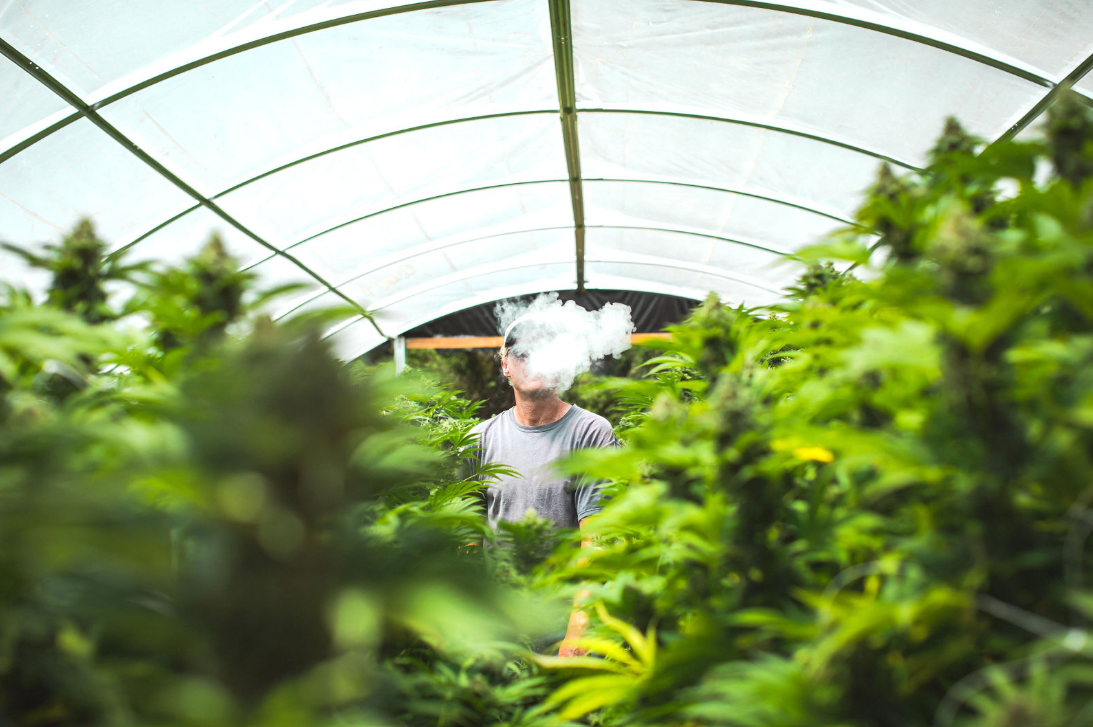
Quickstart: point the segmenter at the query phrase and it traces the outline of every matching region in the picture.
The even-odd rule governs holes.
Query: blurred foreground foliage
[[[801,254],[815,262],[781,307],[766,312],[731,308],[711,298],[666,341],[647,344],[643,376],[608,379],[580,393],[621,407],[622,449],[578,453],[565,466],[607,481],[613,499],[592,524],[594,548],[577,550],[574,533],[553,533],[534,518],[489,532],[476,509],[479,484],[459,480],[458,465],[481,405],[426,381],[337,363],[322,342],[323,315],[272,324],[247,303],[250,284],[215,241],[180,269],[164,271],[108,260],[86,224],[36,263],[54,270],[55,282],[45,305],[10,290],[0,312],[0,722],[22,725],[117,724],[603,725],[866,726],[1070,726],[1093,722],[1093,650],[1087,625],[1093,608],[1085,545],[1093,524],[1093,124],[1083,104],[1065,97],[1051,109],[1044,143],[983,145],[950,122],[923,173],[900,176],[883,167],[855,225]],[[558,661],[546,647],[565,624],[568,599],[585,587],[591,619],[586,656]],[[105,283],[130,280],[138,292],[112,307]]]
[[[127,266],[108,258],[90,223],[84,222],[58,246],[28,260],[53,272],[54,282],[44,305],[10,288],[0,309],[0,723],[18,725],[151,724],[479,724],[519,719],[548,693],[522,656],[521,638],[537,638],[540,623],[566,618],[565,608],[523,599],[494,576],[504,556],[486,560],[476,543],[492,538],[475,508],[478,483],[461,482],[455,468],[478,406],[419,381],[343,365],[321,340],[321,330],[344,310],[274,324],[257,310],[282,290],[254,296],[251,281],[214,236],[200,253],[176,269]],[[127,287],[113,306],[106,286],[120,282]]]

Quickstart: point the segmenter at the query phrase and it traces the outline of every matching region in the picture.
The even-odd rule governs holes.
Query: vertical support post
[[[406,362],[406,338],[403,336],[399,336],[392,341],[394,357],[395,374],[400,375],[405,368]]]
[[[567,164],[575,229],[576,267],[578,292],[584,292],[585,223],[581,166],[577,129],[577,118],[570,0],[548,0],[550,15],[563,141]]]
[[[576,254],[577,290],[580,294],[585,292],[585,227],[582,225],[575,228],[576,240]]]

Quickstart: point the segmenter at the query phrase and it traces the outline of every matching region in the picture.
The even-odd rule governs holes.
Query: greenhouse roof
[[[1093,4],[1083,0],[476,0],[399,3],[382,0],[0,0],[0,238],[27,248],[58,240],[82,216],[91,216],[101,237],[134,259],[178,260],[195,252],[213,229],[266,286],[297,281],[306,285],[280,302],[275,313],[347,303],[375,312],[375,321],[355,315],[329,331],[340,355],[353,358],[394,335],[451,312],[510,295],[583,287],[646,291],[701,298],[710,290],[749,306],[775,302],[797,271],[783,256],[848,223],[881,159],[908,170],[920,166],[948,114],[988,141],[1016,134],[1036,120],[1065,81],[1093,96],[1093,82],[1082,77],[1093,62]],[[35,286],[15,256],[3,255],[2,280]]]

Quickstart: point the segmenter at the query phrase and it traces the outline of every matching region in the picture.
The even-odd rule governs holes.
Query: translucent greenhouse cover
[[[358,311],[328,331],[339,354],[349,359],[438,316],[508,296],[572,288],[628,289],[702,298],[712,289],[734,304],[776,303],[799,270],[787,255],[848,224],[882,160],[908,170],[919,167],[949,114],[987,142],[1027,132],[1063,86],[1093,96],[1093,2],[1083,0],[477,0],[404,3],[379,0],[0,0],[0,239],[30,249],[59,240],[83,215],[93,219],[100,236],[131,259],[176,262],[197,251],[214,229],[264,287],[297,281],[302,287],[275,303],[274,316],[335,305]],[[0,253],[0,281],[41,291],[45,283],[9,253]]]

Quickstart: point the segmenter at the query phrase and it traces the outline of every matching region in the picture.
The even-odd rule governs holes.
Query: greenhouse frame
[[[851,221],[881,161],[906,171],[920,168],[948,115],[988,143],[1030,130],[1062,87],[1093,96],[1093,5],[1082,1],[896,0],[436,0],[404,4],[385,0],[210,0],[191,2],[8,0],[0,4],[0,82],[0,239],[30,249],[56,239],[87,215],[111,248],[133,260],[176,261],[194,253],[214,229],[263,286],[303,283],[271,311],[275,317],[346,303],[359,311],[326,331],[341,357],[354,358],[426,321],[492,300],[545,291],[593,288],[644,291],[701,299],[711,289],[735,304],[762,305],[777,301],[800,270],[787,256]],[[1,253],[0,280],[42,291],[47,282],[10,253]]]

